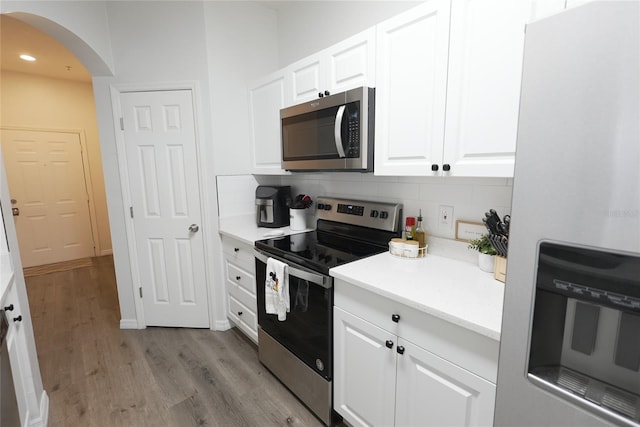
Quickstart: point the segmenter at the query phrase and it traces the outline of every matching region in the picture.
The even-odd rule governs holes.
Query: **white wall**
[[[207,52],[211,90],[210,94],[212,109],[211,123],[214,129],[215,149],[214,163],[216,174],[246,174],[251,172],[251,163],[249,154],[250,142],[247,84],[277,68],[277,17],[275,11],[255,2],[231,2],[216,1],[204,3],[206,27]]]
[[[421,3],[420,1],[288,1],[278,3],[278,27],[279,69],[287,65],[360,32],[390,17]]]

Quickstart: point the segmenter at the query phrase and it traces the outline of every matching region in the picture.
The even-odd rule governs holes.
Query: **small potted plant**
[[[494,257],[497,253],[489,240],[487,235],[484,235],[481,237],[470,241],[468,248],[478,251],[478,264],[480,269],[484,271],[489,273],[493,272],[494,268]]]

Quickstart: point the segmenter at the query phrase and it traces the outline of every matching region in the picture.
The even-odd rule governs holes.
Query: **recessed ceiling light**
[[[36,61],[36,58],[30,55],[24,54],[20,55],[20,57],[23,60],[31,62]]]

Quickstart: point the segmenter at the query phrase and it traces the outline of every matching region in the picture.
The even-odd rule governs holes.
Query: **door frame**
[[[104,255],[102,245],[99,238],[99,234],[93,189],[93,182],[91,176],[91,165],[89,162],[85,131],[82,129],[57,129],[33,127],[7,126],[0,126],[0,130],[21,131],[43,132],[56,133],[65,133],[78,135],[80,143],[84,182],[87,193],[88,201],[88,206],[91,230],[91,237],[93,244],[93,250],[94,256]]]
[[[121,321],[121,328],[132,328],[143,329],[147,327],[144,315],[144,310],[139,291],[141,284],[136,248],[134,224],[128,207],[132,206],[132,200],[127,166],[124,135],[121,129],[120,120],[123,116],[120,101],[121,93],[140,92],[190,90],[192,97],[192,105],[194,117],[194,131],[198,173],[198,190],[200,194],[200,211],[202,227],[205,265],[205,276],[210,329],[214,329],[215,319],[214,292],[210,285],[213,273],[209,255],[211,251],[208,230],[215,230],[211,221],[213,217],[208,208],[210,206],[205,171],[206,148],[204,144],[205,138],[199,119],[199,112],[201,108],[200,86],[197,81],[178,81],[180,82],[116,84],[110,85],[110,89],[113,119],[113,124],[123,204],[123,213],[125,220],[125,229],[128,248],[128,256],[131,268],[131,288],[136,314],[136,324]]]

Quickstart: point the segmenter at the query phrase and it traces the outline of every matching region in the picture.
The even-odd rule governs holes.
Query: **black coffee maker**
[[[258,227],[277,228],[290,225],[289,210],[288,206],[291,200],[291,186],[258,186],[256,189],[256,219]]]

